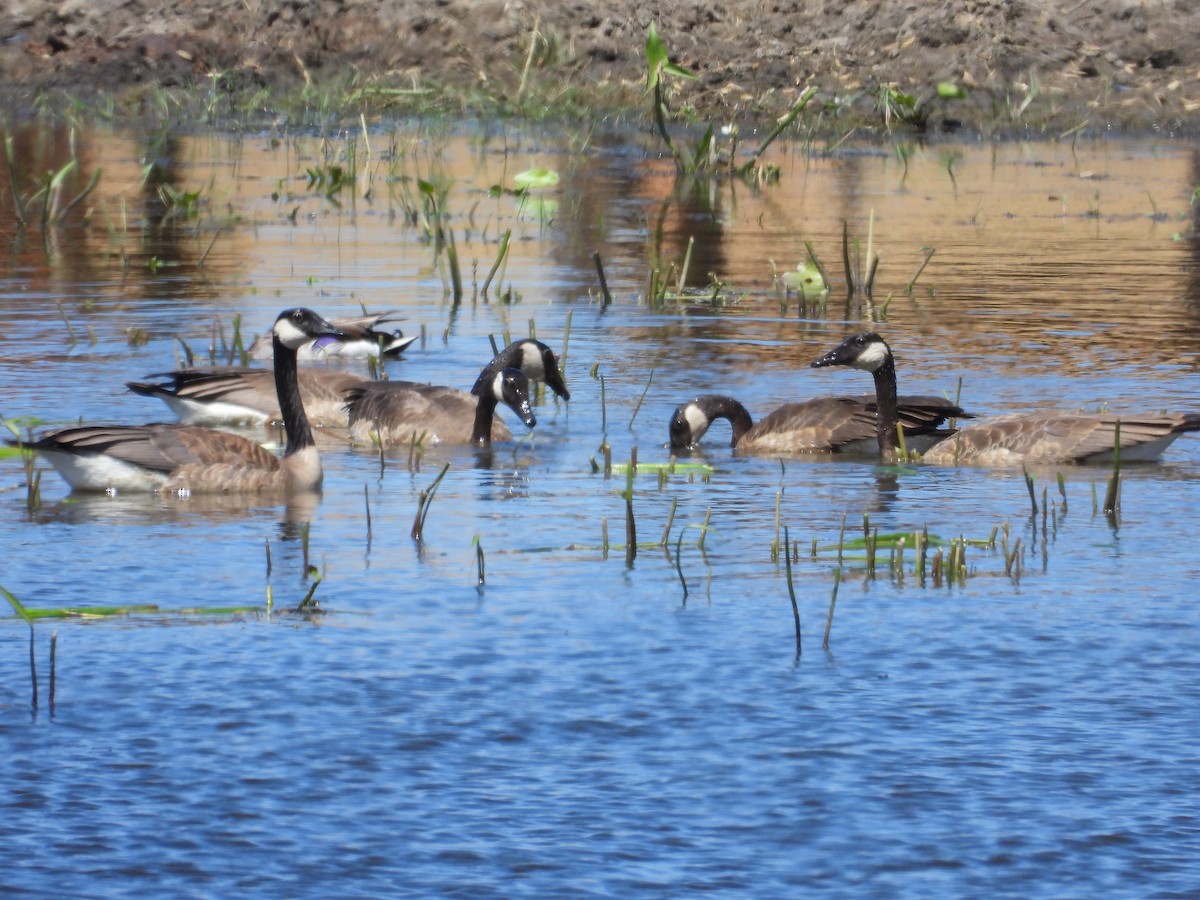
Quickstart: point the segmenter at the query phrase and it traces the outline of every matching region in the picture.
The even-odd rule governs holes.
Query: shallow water
[[[780,147],[781,183],[755,191],[741,183],[675,193],[672,169],[636,142],[519,132],[466,137],[411,130],[376,134],[357,186],[326,200],[304,175],[348,142],[273,136],[150,139],[108,134],[22,133],[18,153],[43,172],[78,154],[84,175],[103,170],[86,225],[18,231],[2,194],[3,415],[134,422],[166,419],[166,409],[123,391],[123,382],[174,366],[185,342],[199,356],[230,337],[234,313],[262,332],[283,305],[308,304],[329,315],[397,308],[425,339],[388,368],[392,376],[469,387],[505,331],[564,346],[571,403],[542,399],[534,434],[490,452],[434,447],[413,469],[399,448],[385,459],[323,439],[326,491],[316,504],[221,498],[70,497],[47,469],[41,509],[27,515],[20,462],[0,463],[1,584],[31,607],[155,603],[160,613],[37,623],[38,709],[31,710],[27,627],[14,617],[0,627],[1,887],[66,895],[635,895],[701,890],[731,896],[821,893],[1173,896],[1200,885],[1196,559],[1200,440],[1186,435],[1156,465],[1126,468],[1119,521],[1095,512],[1108,472],[1082,469],[1035,472],[1036,519],[1020,472],[915,467],[892,473],[860,460],[734,457],[718,425],[697,457],[711,477],[638,475],[634,497],[639,542],[658,543],[675,503],[667,550],[645,546],[625,565],[624,477],[592,472],[606,435],[615,461],[663,462],[670,411],[697,392],[729,392],[759,416],[789,398],[870,390],[865,374],[805,368],[850,331],[878,328],[898,353],[902,390],[949,393],[980,414],[1047,406],[1200,409],[1198,247],[1189,199],[1200,174],[1194,147],[1158,142],[914,147],[907,166],[889,149]],[[837,566],[833,550],[810,559],[809,546],[861,533],[864,513],[878,529],[986,539],[995,526],[1020,542],[1020,577],[1007,575],[1001,549],[968,548],[969,578],[950,585],[915,573],[910,547],[901,578],[846,561],[826,653],[821,647]],[[450,181],[446,204],[468,281],[465,302],[454,310],[423,228],[405,217],[417,177]],[[801,260],[809,238],[837,281],[827,309],[805,315],[781,307],[770,275]],[[872,310],[841,303],[841,221],[882,256]],[[694,236],[689,284],[721,279],[727,302],[645,303],[649,267],[681,262]],[[487,190],[536,165],[559,171],[553,214]],[[201,194],[199,217],[166,224],[141,167],[156,158],[177,190]],[[798,659],[785,568],[771,556],[778,521],[799,546],[791,574],[804,630]],[[503,279],[517,302],[473,297],[509,227],[514,241]],[[420,495],[448,462],[418,547],[409,536]],[[320,616],[285,615],[309,590],[306,561],[320,570]],[[614,302],[601,304],[592,252],[601,252]],[[910,297],[904,290],[926,245],[937,250]],[[54,708],[49,707],[49,640],[57,632]],[[256,606],[258,613],[213,615],[181,609]],[[477,539],[487,582],[477,586]]]

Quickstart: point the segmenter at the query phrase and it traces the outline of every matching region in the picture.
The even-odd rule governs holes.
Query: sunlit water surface
[[[897,351],[902,389],[951,394],[980,414],[1040,407],[1200,410],[1200,284],[1191,192],[1200,179],[1195,148],[1172,143],[910,147],[907,164],[889,149],[779,147],[780,183],[755,189],[740,182],[676,189],[672,169],[645,147],[604,138],[516,133],[464,137],[395,130],[354,142],[278,136],[146,139],[127,134],[19,133],[17,156],[39,174],[79,156],[78,190],[100,168],[86,223],[18,229],[10,195],[1,195],[2,415],[55,422],[164,420],[166,408],[124,392],[123,382],[174,367],[186,351],[224,359],[236,313],[247,332],[262,332],[282,306],[308,304],[329,315],[398,308],[406,331],[425,335],[388,374],[469,388],[496,341],[530,332],[565,352],[571,403],[541,400],[534,435],[486,453],[437,447],[413,464],[406,449],[379,456],[322,439],[327,485],[318,505],[224,498],[69,497],[53,470],[44,471],[41,509],[27,513],[24,470],[16,459],[0,465],[1,584],[32,608],[157,604],[158,613],[36,623],[37,709],[32,709],[28,628],[15,617],[0,626],[0,889],[59,895],[296,896],[798,895],[815,892],[863,895],[1180,896],[1200,890],[1200,630],[1197,616],[1200,438],[1185,435],[1157,465],[1125,469],[1119,520],[1095,511],[1109,472],[1085,469],[1034,472],[1035,518],[1021,472],[922,468],[887,471],[860,460],[738,458],[719,424],[696,457],[712,474],[638,475],[633,498],[640,550],[626,565],[624,478],[595,472],[606,435],[615,461],[665,462],[666,424],[673,407],[699,392],[729,392],[760,416],[789,398],[870,390],[862,372],[808,370],[807,363],[853,330],[880,329]],[[996,549],[968,548],[969,577],[953,584],[916,572],[910,544],[901,576],[848,557],[835,592],[836,542],[862,534],[864,514],[875,529],[983,539],[999,528]],[[462,264],[467,295],[455,309],[422,218],[418,178],[449,186],[443,202]],[[827,308],[782,307],[771,277],[803,259],[810,239],[836,282]],[[881,259],[872,304],[844,304],[841,222]],[[693,237],[688,285],[724,284],[719,300],[645,301],[650,270],[682,264]],[[556,169],[561,181],[529,200],[488,190],[535,166]],[[328,198],[307,177],[356,152],[358,181]],[[791,573],[804,636],[799,657],[785,566],[771,551],[784,526],[798,549]],[[447,462],[418,546],[410,535],[419,499]],[[486,301],[478,291],[509,228],[511,252]],[[162,204],[156,185],[199,195],[196,215]],[[320,614],[288,615],[312,587],[305,563],[318,569]],[[614,300],[602,304],[593,253],[600,252]],[[928,245],[936,251],[911,293],[905,291]]]

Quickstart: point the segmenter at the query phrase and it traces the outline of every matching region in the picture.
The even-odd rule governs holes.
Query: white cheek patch
[[[888,348],[882,342],[872,342],[859,354],[854,363],[854,367],[871,371],[876,371],[886,364],[890,355]]]
[[[697,404],[691,403],[684,407],[683,415],[688,424],[690,430],[692,442],[698,441],[711,425],[709,418]]]
[[[498,401],[502,401],[504,396],[503,390],[504,378],[504,374],[502,370],[496,374],[492,382],[491,391],[493,397]]]
[[[285,318],[277,321],[273,328],[273,332],[285,346],[294,349],[311,339],[310,335],[301,330],[291,323],[290,319]]]
[[[545,368],[541,352],[537,346],[531,342],[522,344],[521,353],[521,360],[518,367],[531,379],[540,380],[545,380]]]

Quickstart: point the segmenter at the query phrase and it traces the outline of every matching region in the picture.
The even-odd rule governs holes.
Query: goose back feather
[[[469,392],[453,388],[403,381],[367,381],[353,387],[346,394],[351,441],[360,445],[371,446],[377,438],[387,445],[407,444],[423,435],[431,443],[478,444],[511,440],[509,427],[493,416],[496,406],[502,403],[512,409],[529,428],[537,424],[530,407],[529,381],[542,381],[560,398],[568,402],[570,396],[554,353],[545,343],[531,339],[520,339],[509,344],[484,367]],[[514,378],[512,372],[520,373],[523,379]]]
[[[1154,461],[1180,434],[1200,430],[1200,414],[1088,413],[1049,411],[1039,411],[990,417],[978,421],[924,451],[925,462],[942,465],[973,465],[999,467],[1026,465],[1090,463],[1111,461],[1119,430],[1122,461]],[[871,371],[879,393],[895,392],[896,379],[894,359],[890,348],[880,335],[872,332],[853,335],[812,363],[813,368],[838,365]],[[888,426],[881,417],[879,424],[880,446],[882,451]]]
[[[755,424],[742,404],[729,396],[704,395],[676,409],[670,424],[671,449],[681,450],[695,445],[716,419],[726,418],[732,425],[731,447],[743,452],[780,454],[812,452],[869,453],[877,448],[878,406],[874,398],[841,396],[820,397],[783,405]],[[898,399],[897,407],[907,446],[928,446],[953,432],[942,427],[950,418],[970,418],[971,414],[941,398],[930,396],[908,396]]]
[[[297,383],[296,348],[304,341],[326,334],[338,336],[341,332],[310,310],[301,308],[285,310],[277,319],[272,333],[275,344],[273,376],[288,443],[281,458],[246,438],[193,425],[173,424],[127,425],[86,425],[52,431],[28,445],[54,465],[74,490],[163,490],[175,492],[286,493],[316,490],[321,484],[322,470]]]
[[[488,444],[511,439],[511,432],[503,422],[495,418],[496,407],[503,402],[531,429],[537,423],[529,402],[529,379],[520,369],[507,368],[495,373],[475,394],[447,387],[397,382],[371,382],[351,388],[346,396],[351,442],[371,447],[378,439],[384,446],[408,444],[419,438],[430,444]]]
[[[207,367],[169,371],[151,377],[165,380],[154,382],[127,382],[128,390],[143,396],[156,397],[164,401],[181,422],[195,425],[262,424],[280,420],[279,404],[272,370],[243,367]],[[297,375],[302,402],[311,423],[320,426],[346,426],[346,390],[370,380],[354,373],[322,369],[299,369]]]

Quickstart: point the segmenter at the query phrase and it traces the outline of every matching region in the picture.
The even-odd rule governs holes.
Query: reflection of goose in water
[[[563,400],[571,398],[553,352],[546,344],[530,339],[524,339],[512,343],[492,359],[482,370],[470,392],[448,387],[396,381],[366,381],[347,391],[347,406],[352,442],[373,447],[375,435],[386,445],[408,444],[424,435],[429,443],[462,444],[485,444],[512,439],[511,431],[493,416],[499,403],[507,404],[529,428],[536,424],[529,402],[529,381],[542,380]]]
[[[246,438],[196,426],[175,424],[78,426],[51,432],[29,445],[52,463],[74,490],[158,490],[188,493],[215,492],[274,493],[288,494],[316,490],[322,482],[322,467],[298,388],[296,350],[302,343],[324,335],[339,336],[341,332],[310,309],[299,308],[282,311],[273,327],[274,377],[288,443],[282,458]]]
[[[676,409],[669,425],[671,449],[682,450],[695,446],[716,419],[727,419],[732,427],[731,447],[747,453],[783,453],[816,452],[871,453],[877,451],[877,403],[872,397],[820,397],[783,405],[755,424],[746,408],[738,401],[726,396],[703,395]],[[972,417],[956,405],[935,396],[908,396],[899,399],[896,409],[908,448],[924,448],[952,434],[952,430],[941,427],[949,418]]]
[[[336,357],[364,359],[370,357],[396,358],[418,338],[405,336],[399,329],[388,331],[377,327],[401,320],[398,313],[391,311],[378,314],[336,319],[331,320],[333,325],[346,335],[342,338],[324,337],[307,342],[298,349],[297,356],[302,362]],[[268,334],[256,337],[248,351],[253,359],[270,360],[272,356],[272,337]]]
[[[1119,426],[1121,461],[1148,461],[1156,459],[1181,433],[1200,430],[1200,414],[1101,413],[1095,414],[1046,411],[995,416],[980,420],[927,450],[922,457],[926,462],[943,465],[968,464],[987,466],[1014,466],[1027,464],[1084,463],[1110,461]],[[840,365],[872,372],[875,382],[880,414],[878,440],[882,452],[889,453],[896,447],[896,376],[894,358],[888,345],[876,332],[852,335],[835,348],[812,363],[813,368]]]

